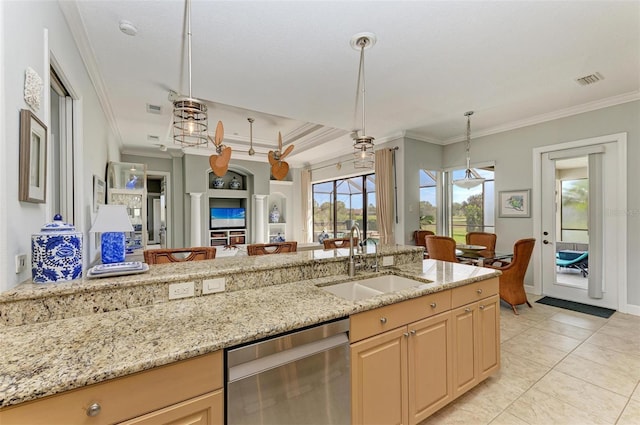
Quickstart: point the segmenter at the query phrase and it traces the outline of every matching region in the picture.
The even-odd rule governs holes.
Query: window
[[[465,243],[466,233],[474,231],[495,232],[495,187],[494,166],[487,166],[487,167],[471,169],[474,173],[485,179],[484,183],[471,189],[465,189],[452,185],[452,191],[450,213],[450,233],[457,243]],[[465,177],[465,169],[459,169],[449,173],[451,181]]]
[[[419,172],[420,195],[419,210],[419,228],[422,230],[430,230],[437,234],[437,187],[437,171],[421,170]]]
[[[324,231],[331,237],[343,237],[347,236],[352,225],[356,222],[365,236],[374,238],[378,236],[376,214],[375,174],[366,175],[313,184],[312,188],[313,196],[313,238],[316,242],[320,234]]]
[[[584,178],[583,179],[561,180],[561,215],[560,219],[561,227],[561,240],[582,243],[588,243],[588,179]]]

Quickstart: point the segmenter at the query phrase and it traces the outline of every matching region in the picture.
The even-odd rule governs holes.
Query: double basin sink
[[[374,296],[417,287],[426,283],[390,274],[359,280],[350,281],[333,285],[321,287],[324,290],[346,300],[355,301],[363,300]]]

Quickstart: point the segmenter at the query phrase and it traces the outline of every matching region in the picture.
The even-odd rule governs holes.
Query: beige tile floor
[[[539,297],[528,295],[533,307],[519,306],[520,315],[516,316],[506,304],[501,305],[501,367],[500,371],[426,420],[421,425],[443,424],[540,425],[556,424],[565,425],[602,424],[640,425],[640,317],[616,313],[611,318],[606,319],[534,303]]]

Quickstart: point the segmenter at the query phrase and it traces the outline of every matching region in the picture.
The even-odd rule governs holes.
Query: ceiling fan
[[[282,148],[282,137],[280,132],[278,132],[278,149],[275,151],[269,151],[268,155],[268,159],[271,166],[271,174],[278,180],[283,180],[287,175],[289,170],[289,166],[287,162],[283,161],[286,156],[290,154],[294,147],[292,144],[287,147],[283,153]]]
[[[217,154],[212,154],[209,158],[210,165],[215,175],[221,177],[225,175],[228,169],[232,148],[222,144],[224,136],[224,130],[222,122],[218,120],[214,138],[207,136],[208,138],[215,146]]]

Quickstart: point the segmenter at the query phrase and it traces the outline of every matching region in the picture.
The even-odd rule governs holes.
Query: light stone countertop
[[[322,290],[319,286],[354,279],[340,275],[227,292],[90,315],[19,326],[0,327],[0,407],[12,405],[174,362],[250,341],[334,319],[396,302],[498,276],[500,271],[432,260],[425,260],[384,271],[426,282],[420,286],[355,302],[344,300]],[[363,278],[372,275],[362,272],[355,278]]]

